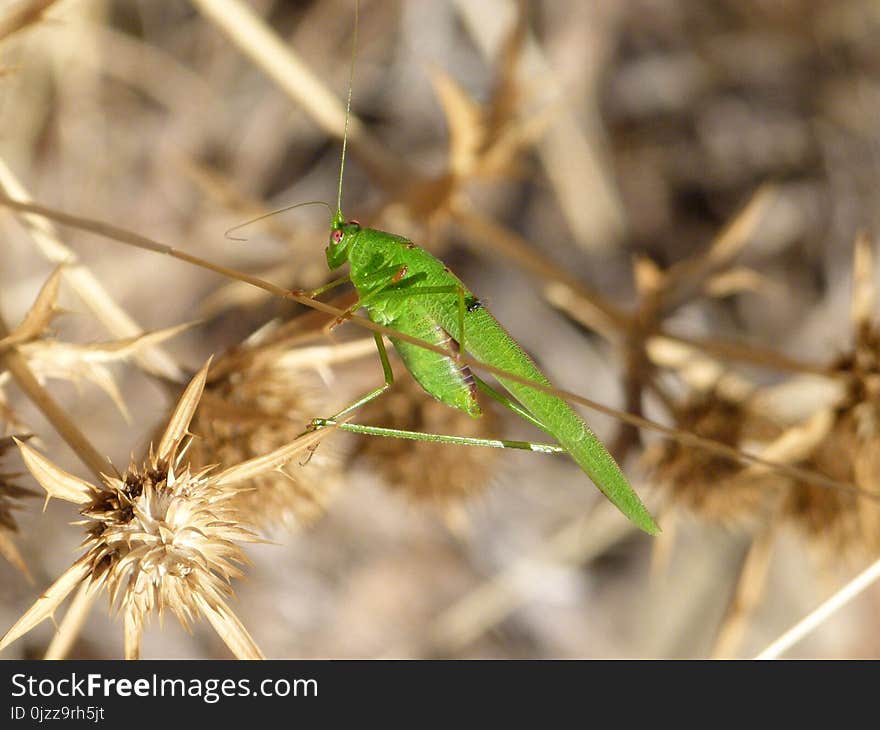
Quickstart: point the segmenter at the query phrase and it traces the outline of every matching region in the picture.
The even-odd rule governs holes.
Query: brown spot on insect
[[[391,282],[395,284],[400,282],[406,275],[408,271],[408,266],[404,265],[393,275]]]
[[[411,241],[406,241],[405,245],[407,249],[414,249],[417,245]]]
[[[444,334],[445,344],[453,354],[453,359],[465,385],[467,386],[471,397],[475,402],[477,398],[477,388],[473,372],[468,365],[461,361],[461,347],[459,342],[447,331],[438,325],[438,330]]]
[[[445,266],[444,264],[443,271],[446,273],[451,273],[451,271],[448,266]]]

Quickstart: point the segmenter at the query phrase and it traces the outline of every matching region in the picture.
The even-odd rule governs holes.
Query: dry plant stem
[[[715,239],[705,254],[680,262],[664,272],[664,277],[661,295],[664,312],[671,311],[699,294],[707,278],[731,263],[751,240],[759,224],[764,217],[770,204],[776,198],[777,192],[772,185],[764,185],[757,190],[743,209],[729,222]]]
[[[602,502],[589,514],[578,517],[561,528],[528,555],[517,560],[461,598],[437,617],[430,630],[431,644],[436,650],[452,652],[463,649],[509,616],[520,606],[536,597],[534,574],[546,564],[580,565],[601,554],[608,548],[635,530],[631,523],[616,519],[610,506]]]
[[[99,454],[60,405],[55,401],[37,380],[24,357],[15,348],[0,352],[0,362],[10,373],[20,388],[43,414],[63,439],[98,479],[102,473],[112,473],[112,468],[108,461]],[[7,336],[9,332],[7,325],[0,314],[0,338]]]
[[[586,124],[564,101],[570,92],[556,79],[557,75],[550,66],[541,47],[529,33],[519,63],[524,86],[539,82],[543,97],[554,107],[553,119],[538,144],[538,151],[563,213],[576,241],[586,248],[598,251],[607,250],[618,242],[625,227],[625,216],[617,187],[605,159],[604,132],[593,102]],[[498,17],[514,17],[517,11],[516,3],[506,0],[495,0],[476,3],[465,0],[456,0],[455,6],[485,58],[495,58],[510,25],[498,22]],[[590,83],[585,92],[594,98],[599,68],[591,63],[586,74]]]
[[[92,607],[100,592],[94,584],[88,581],[82,583],[71,602],[63,619],[59,624],[44,656],[45,660],[58,660],[65,659],[76,640]]]
[[[880,560],[877,560],[826,601],[774,641],[754,658],[759,659],[774,659],[778,658],[833,616],[836,612],[845,606],[877,581],[880,577]]]
[[[880,500],[879,495],[852,484],[831,479],[819,473],[786,464],[771,461],[703,437],[607,406],[569,391],[541,384],[479,361],[469,356],[455,352],[375,323],[365,317],[354,315],[299,293],[288,290],[256,277],[214,263],[132,232],[104,222],[75,216],[38,205],[17,201],[0,194],[0,204],[17,210],[39,214],[61,223],[94,233],[128,245],[166,255],[230,278],[245,282],[280,297],[351,322],[370,331],[394,338],[457,360],[480,370],[587,407],[593,410],[644,430],[654,431],[688,446],[699,448],[737,462],[760,465],[797,479],[823,487],[846,491],[867,499]]]
[[[192,4],[221,30],[226,36],[294,101],[301,106],[319,127],[332,136],[342,139],[345,129],[345,106],[251,8],[238,0],[191,0]],[[410,179],[415,176],[397,159],[368,134],[358,118],[352,115],[348,128],[348,146],[385,188],[396,188],[402,179]]]
[[[765,527],[754,539],[744,559],[730,604],[722,621],[710,657],[715,658],[733,658],[738,650],[746,631],[750,619],[763,594],[770,562],[775,534],[771,529]]]
[[[704,352],[729,361],[735,361],[778,371],[816,375],[832,378],[840,377],[839,373],[834,372],[825,365],[801,361],[772,350],[768,350],[755,345],[704,338],[683,336],[659,329],[657,336],[696,348]]]
[[[663,525],[663,530],[652,543],[649,573],[652,581],[660,581],[669,568],[679,529],[679,513],[667,504],[660,508],[658,515],[658,523]]]
[[[25,28],[30,25],[41,21],[43,13],[57,0],[24,0],[0,17],[0,41]]]
[[[112,298],[97,278],[84,266],[78,263],[78,256],[60,240],[53,227],[44,216],[26,215],[22,216],[37,248],[46,259],[56,264],[66,264],[64,271],[65,279],[97,318],[113,335],[123,338],[142,335],[144,331]],[[176,381],[182,380],[182,371],[171,357],[155,344],[134,356],[147,370]],[[23,201],[30,201],[27,191],[2,158],[0,158],[0,191]]]

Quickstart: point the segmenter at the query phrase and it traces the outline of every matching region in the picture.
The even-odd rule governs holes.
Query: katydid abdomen
[[[348,258],[352,282],[371,319],[408,335],[456,350],[463,340],[463,350],[478,360],[518,376],[546,386],[551,384],[533,361],[484,306],[443,263],[407,239],[351,223],[339,223],[334,228],[327,254],[331,268]],[[659,529],[610,454],[579,415],[562,398],[505,378],[498,378],[499,382],[569,454],[594,483],[618,509],[644,531],[655,535]],[[451,358],[392,338],[392,342],[412,375],[429,394],[450,406],[462,409],[474,416],[479,415],[473,376],[467,366]]]

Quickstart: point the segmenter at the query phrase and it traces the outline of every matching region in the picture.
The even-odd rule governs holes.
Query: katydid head
[[[332,270],[337,268],[348,260],[350,248],[361,229],[361,224],[357,220],[346,221],[339,210],[332,220],[329,243],[326,252],[328,267]]]

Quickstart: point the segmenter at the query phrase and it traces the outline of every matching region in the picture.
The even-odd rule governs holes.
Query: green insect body
[[[549,382],[526,353],[470,291],[440,260],[404,237],[360,226],[356,221],[346,222],[338,212],[332,223],[327,262],[332,270],[349,261],[351,282],[372,321],[456,352],[462,341],[461,328],[464,324],[464,351],[479,360],[526,379],[548,386]],[[556,440],[615,506],[645,532],[655,535],[660,530],[605,447],[573,409],[561,398],[508,379],[498,378],[502,386],[529,412],[542,428]],[[427,393],[446,404],[476,417],[480,415],[474,375],[465,364],[427,349],[390,338],[405,365]]]

